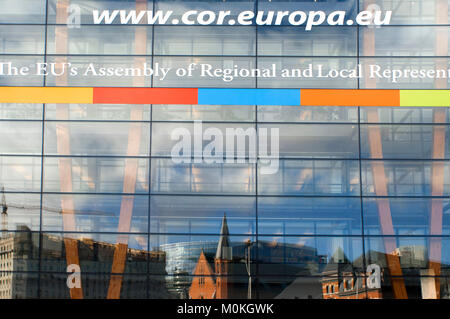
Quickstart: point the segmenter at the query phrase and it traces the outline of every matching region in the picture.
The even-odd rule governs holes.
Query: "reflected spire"
[[[215,258],[217,259],[226,260],[231,260],[232,258],[232,248],[231,248],[228,236],[229,236],[229,231],[227,223],[226,214],[225,212],[222,220],[222,224],[221,228],[220,237],[218,244]]]

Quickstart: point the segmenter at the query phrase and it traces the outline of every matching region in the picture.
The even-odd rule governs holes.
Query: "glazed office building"
[[[324,299],[407,298],[450,298],[450,122],[448,78],[403,78],[394,83],[388,79],[352,78],[237,78],[227,82],[220,78],[188,77],[114,76],[86,76],[24,75],[0,76],[0,193],[2,220],[0,244],[0,298],[305,298]],[[387,69],[449,70],[449,0],[299,0],[185,1],[165,0],[0,0],[0,62],[29,67],[39,62],[106,67],[160,66],[175,68],[205,62],[217,68],[265,68],[275,64],[279,69],[322,65],[327,69],[350,69],[375,63]],[[376,27],[320,25],[309,31],[293,25],[151,25],[93,24],[92,10],[173,10],[176,16],[188,10],[229,10],[234,14],[246,10],[344,10],[350,17],[372,4],[394,12],[389,26]],[[225,133],[227,128],[279,128],[279,169],[274,174],[262,174],[260,157],[256,163],[175,163],[171,157],[173,130],[183,128],[193,133],[195,121],[201,121],[204,128],[216,128]],[[172,88],[178,91],[157,90],[159,98],[145,103],[146,94],[116,88]],[[72,4],[81,8],[80,28],[67,24]],[[66,284],[68,276],[80,269],[81,283]],[[68,91],[33,91],[28,87],[43,88],[68,87]],[[205,89],[270,89],[261,91],[201,91]],[[290,93],[299,94],[299,104],[285,103]],[[267,97],[253,99],[259,92],[267,92]],[[340,91],[310,91],[302,89],[336,90]]]

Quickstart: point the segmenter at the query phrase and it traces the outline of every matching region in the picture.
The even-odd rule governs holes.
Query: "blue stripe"
[[[208,89],[198,88],[198,104],[203,105],[282,105],[286,106],[293,105],[300,105],[300,89]]]

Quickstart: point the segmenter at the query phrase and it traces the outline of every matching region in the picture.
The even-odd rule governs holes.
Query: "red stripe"
[[[94,89],[93,103],[96,104],[173,104],[198,104],[198,89],[194,88],[110,88],[112,87],[104,88],[99,87]]]

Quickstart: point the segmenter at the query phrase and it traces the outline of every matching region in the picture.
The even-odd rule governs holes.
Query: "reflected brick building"
[[[42,258],[40,264],[38,259],[39,249],[39,238],[36,233],[32,233],[27,227],[20,227],[16,233],[3,233],[0,239],[0,299],[37,298],[37,289],[39,281],[40,294],[50,298],[58,298],[67,297],[69,290],[67,286],[67,278],[64,245],[64,238],[56,235],[44,234],[41,239],[42,250],[41,254]],[[153,288],[151,292],[153,298],[169,298],[164,279],[152,278],[148,284],[147,264],[150,265],[151,271],[161,273],[165,272],[165,253],[158,251],[148,251],[139,249],[127,248],[127,255],[126,274],[123,274],[123,287],[121,291],[121,298],[147,298],[147,285]],[[87,238],[79,238],[77,242],[81,264],[81,278],[84,291],[87,298],[93,298],[106,297],[106,293],[110,279],[111,268],[115,245],[107,242],[100,242]],[[38,273],[39,268],[41,270],[40,279]]]
[[[194,277],[189,292],[189,297],[192,299],[225,299],[229,298],[229,284],[228,277],[230,275],[230,266],[229,264],[232,259],[232,248],[229,241],[229,232],[226,217],[224,215],[222,222],[220,237],[214,261],[214,272],[208,262],[203,251],[202,251],[194,271]]]
[[[370,288],[367,283],[369,274],[362,270],[363,257],[357,258],[354,262],[350,262],[342,253],[337,252],[336,255],[343,256],[340,258],[333,257],[323,270],[320,282],[322,286],[323,299],[380,299],[393,298],[392,280],[386,265],[388,258],[386,254],[376,251],[370,251],[368,260],[379,266],[381,270],[380,277],[380,288]],[[394,253],[399,259],[405,278],[404,277],[405,285],[411,298],[419,299],[426,297],[426,291],[435,289],[434,284],[434,274],[427,268],[427,263],[426,259],[427,253],[426,248],[422,246],[401,246]],[[443,299],[449,297],[448,272],[448,265],[440,265],[445,275],[441,280],[440,293]]]

